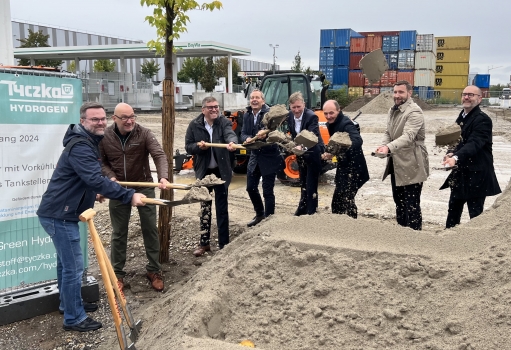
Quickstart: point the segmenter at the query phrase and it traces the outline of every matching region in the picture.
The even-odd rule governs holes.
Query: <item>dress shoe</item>
[[[211,245],[203,246],[200,245],[194,250],[193,254],[194,256],[199,257],[205,254],[206,252],[211,251],[210,246]]]
[[[156,290],[157,291],[163,291],[164,287],[164,285],[163,278],[161,274],[157,272],[147,272],[146,276],[151,283],[152,288]]]
[[[89,317],[88,316],[85,320],[80,323],[76,325],[71,326],[63,325],[63,329],[67,331],[72,331],[70,330],[82,332],[93,331],[98,329],[102,327],[102,323],[95,321]]]
[[[97,304],[89,303],[83,303],[83,305],[85,312],[93,312],[97,311],[98,307],[98,305]],[[62,314],[64,314],[64,311],[59,309],[59,313]]]
[[[256,225],[262,221],[265,217],[263,216],[255,216],[252,220],[247,223],[248,228],[249,227],[252,227]]]
[[[125,291],[124,290],[124,285],[123,278],[119,278],[118,276],[117,281],[118,287],[121,292]]]

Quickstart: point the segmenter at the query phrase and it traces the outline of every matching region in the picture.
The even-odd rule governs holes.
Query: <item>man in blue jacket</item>
[[[93,304],[83,304],[81,294],[81,282],[84,269],[82,251],[80,246],[79,215],[87,209],[92,208],[99,193],[103,196],[138,206],[145,204],[140,199],[146,196],[124,188],[118,184],[101,175],[100,157],[98,145],[102,138],[107,124],[106,114],[103,106],[94,102],[87,102],[80,107],[80,124],[74,124],[70,125],[64,137],[63,144],[65,148],[60,157],[56,168],[53,173],[47,189],[43,196],[37,213],[40,223],[51,238],[57,253],[57,276],[60,295],[60,304],[59,308],[64,314],[63,328],[67,331],[72,330],[83,332],[95,330],[102,327],[101,323],[95,321],[86,315],[86,311],[95,311],[98,307]]]
[[[276,175],[279,170],[283,169],[283,160],[278,145],[267,146],[251,151],[249,162],[247,168],[247,185],[246,189],[254,208],[256,215],[247,225],[249,227],[255,226],[266,217],[274,214],[275,208],[275,201],[274,188]],[[258,132],[264,128],[262,121],[265,114],[269,111],[269,107],[265,103],[264,94],[259,90],[255,88],[250,95],[250,105],[243,117],[243,124],[241,136],[243,142],[250,142],[258,138],[267,137],[262,135]],[[264,201],[264,205],[258,187],[262,177],[262,186]]]
[[[318,205],[318,183],[322,167],[321,160],[321,155],[324,151],[324,144],[319,129],[318,117],[312,110],[305,108],[305,103],[301,92],[294,92],[289,98],[289,104],[290,110],[287,120],[289,131],[294,141],[296,137],[302,130],[307,130],[315,134],[318,138],[318,144],[310,148],[302,155],[297,157],[301,187],[301,195],[297,210],[294,215],[298,216],[306,214],[309,215],[316,213]]]

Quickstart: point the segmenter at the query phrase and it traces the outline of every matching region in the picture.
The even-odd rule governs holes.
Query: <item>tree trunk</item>
[[[162,146],[168,158],[169,170],[169,182],[173,182],[173,148],[175,120],[174,93],[173,70],[172,62],[173,46],[173,40],[167,40],[166,42],[164,63],[165,67],[165,77],[163,83],[162,118]],[[172,213],[171,207],[163,206],[159,206],[159,215],[158,228],[160,244],[160,248],[159,259],[160,263],[169,262],[169,253]],[[172,31],[173,16],[172,9],[167,7],[167,19],[169,24],[167,27],[167,38],[171,37]],[[173,190],[162,190],[159,198],[173,200]]]

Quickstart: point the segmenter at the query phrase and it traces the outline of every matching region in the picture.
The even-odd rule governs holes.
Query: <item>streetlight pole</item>
[[[489,75],[490,71],[491,70],[501,68],[504,66],[497,66],[499,67],[491,66],[491,69],[488,65],[488,71],[487,72]]]
[[[279,46],[279,44],[274,44],[276,45],[270,44],[268,45],[273,48],[273,74],[275,74],[276,68],[276,57],[275,52],[276,48],[280,47]]]

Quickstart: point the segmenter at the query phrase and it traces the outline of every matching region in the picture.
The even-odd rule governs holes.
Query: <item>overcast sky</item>
[[[317,70],[319,63],[319,49],[320,29],[351,28],[357,31],[417,30],[421,34],[433,34],[437,36],[471,36],[470,72],[486,74],[491,67],[491,84],[508,83],[511,75],[511,2],[507,0],[467,0],[463,1],[451,0],[408,1],[392,2],[381,0],[349,1],[335,0],[294,1],[288,0],[222,0],[223,8],[213,12],[193,11],[189,13],[190,21],[187,33],[182,34],[180,41],[215,41],[250,49],[252,53],[250,59],[272,63],[274,50],[268,44],[280,44],[276,51],[277,63],[284,69],[289,69],[298,50],[305,65]],[[155,38],[155,30],[143,19],[153,10],[140,6],[140,0],[11,0],[11,18],[130,39],[147,41]]]

